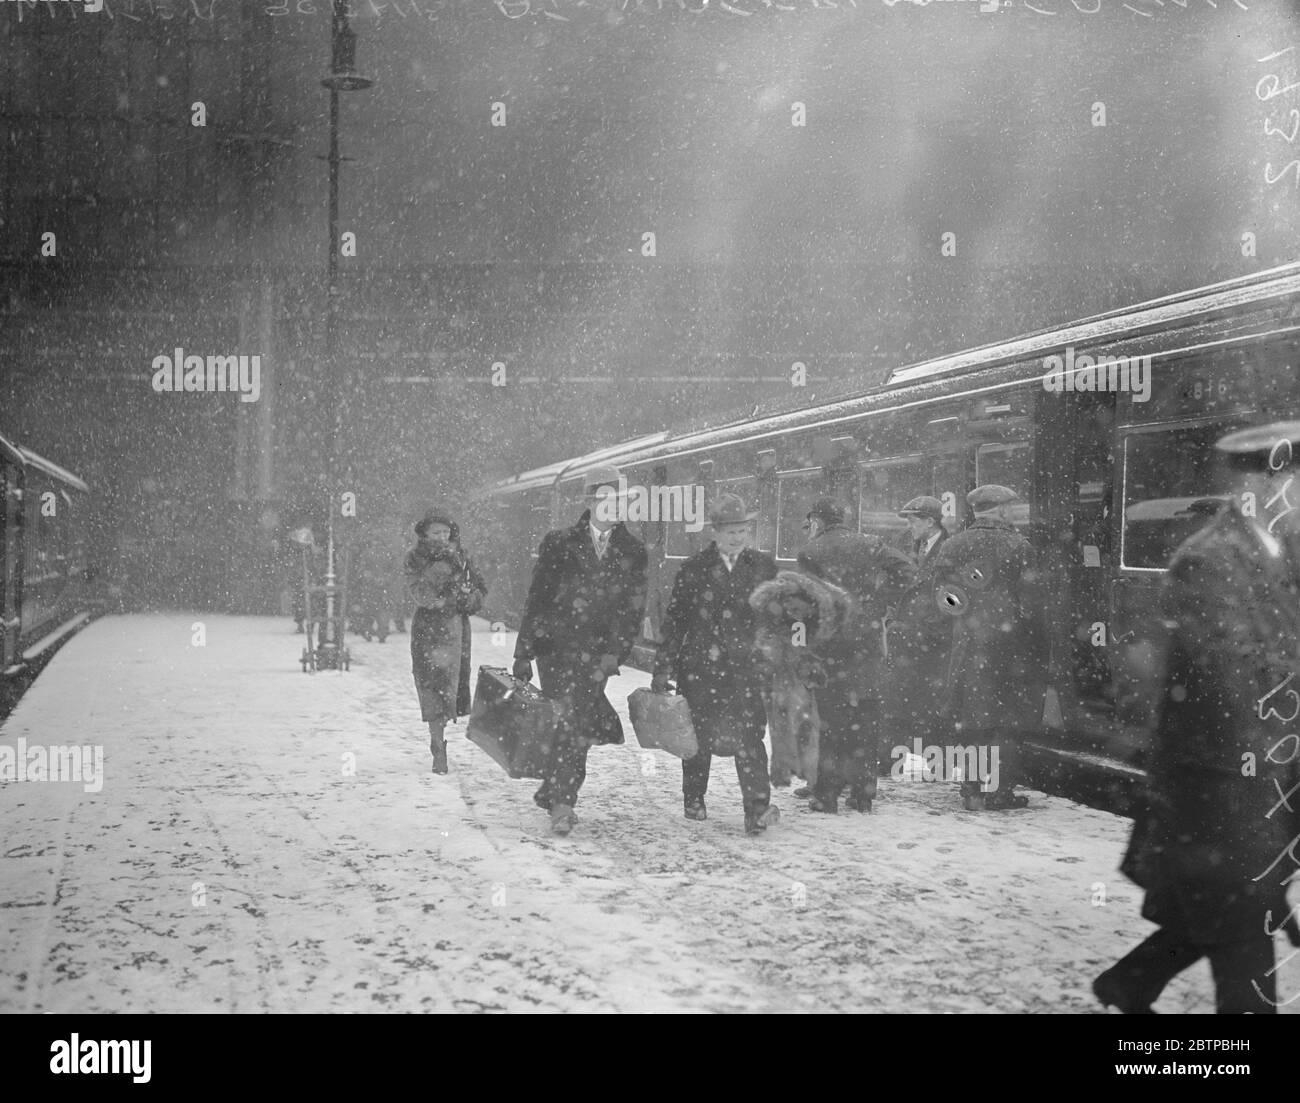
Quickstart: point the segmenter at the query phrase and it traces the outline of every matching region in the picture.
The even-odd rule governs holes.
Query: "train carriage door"
[[[21,473],[15,465],[5,462],[0,464],[0,528],[2,534],[3,565],[0,580],[3,590],[0,612],[3,617],[3,624],[0,628],[0,637],[3,641],[3,651],[0,655],[0,670],[7,669],[17,661],[19,636],[21,624],[19,615],[22,578],[21,506],[22,502]]]
[[[1053,596],[1046,611],[1053,647],[1052,683],[1058,697],[1060,725],[1072,733],[1088,731],[1097,750],[1108,735],[1112,708],[1111,677],[1107,644],[1109,632],[1108,581],[1113,564],[1110,474],[1113,464],[1115,395],[1107,392],[1046,393],[1038,406],[1039,461],[1038,514],[1044,538],[1040,556],[1041,569],[1053,579],[1049,591]]]
[[[1217,418],[1139,427],[1121,433],[1115,475],[1120,514],[1118,569],[1111,587],[1110,639],[1116,716],[1125,723],[1145,728],[1153,717],[1162,644],[1159,597],[1169,560],[1181,543],[1205,525],[1228,499],[1229,488],[1215,461],[1214,442],[1233,425]]]

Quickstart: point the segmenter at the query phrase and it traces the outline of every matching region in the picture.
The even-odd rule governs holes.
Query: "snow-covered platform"
[[[0,1012],[412,1011],[416,1010],[1094,1012],[1089,979],[1148,933],[1136,889],[1116,874],[1127,823],[1106,813],[1038,793],[1022,812],[964,814],[951,784],[883,780],[876,815],[818,816],[778,789],[783,821],[758,840],[745,837],[732,762],[715,759],[706,823],[682,818],[678,761],[634,745],[625,697],[649,677],[633,670],[612,681],[610,695],[624,717],[629,745],[593,750],[574,835],[556,840],[530,797],[536,783],[511,780],[464,736],[464,719],[450,730],[450,775],[433,776],[411,679],[408,636],[392,636],[383,644],[352,640],[353,670],[305,675],[297,663],[303,640],[285,620],[178,614],[103,618],[67,644],[0,730],[0,748],[102,747],[103,781],[0,781]],[[1210,971],[1203,962],[1170,986],[1159,1011],[1211,1011]],[[476,620],[474,663],[507,664],[514,640]],[[1281,1000],[1300,992],[1300,961],[1281,969]]]

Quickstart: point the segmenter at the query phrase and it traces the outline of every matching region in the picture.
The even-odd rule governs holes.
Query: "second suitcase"
[[[638,743],[645,748],[663,749],[680,758],[687,759],[698,753],[698,740],[691,721],[689,710],[685,697],[653,692],[643,687],[634,690],[628,699],[630,715]]]

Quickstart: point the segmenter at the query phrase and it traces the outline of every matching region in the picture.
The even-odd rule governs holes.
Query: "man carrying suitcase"
[[[755,613],[747,600],[757,585],[777,575],[773,556],[747,546],[755,516],[735,494],[722,494],[709,514],[715,541],[680,565],[664,619],[664,638],[657,653],[651,689],[667,693],[669,674],[673,674],[687,701],[699,744],[699,753],[683,761],[683,791],[685,816],[695,821],[707,818],[704,799],[708,784],[712,754],[734,754],[742,794],[746,833],[760,835],[772,819],[767,756],[763,741],[766,725],[762,674],[754,654],[756,630]]]
[[[551,813],[554,834],[568,835],[575,821],[574,806],[585,776],[587,752],[593,744],[622,744],[624,737],[619,717],[605,695],[605,683],[628,659],[640,630],[646,595],[647,554],[644,545],[610,514],[621,480],[617,467],[601,466],[588,473],[584,487],[588,506],[573,527],[549,532],[540,546],[516,643],[513,674],[522,680],[530,680],[535,659],[544,696],[560,703],[560,718],[546,775],[533,800]]]

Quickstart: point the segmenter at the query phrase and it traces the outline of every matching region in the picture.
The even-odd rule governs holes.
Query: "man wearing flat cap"
[[[574,806],[585,776],[587,752],[593,744],[620,744],[625,741],[620,719],[605,695],[605,683],[629,658],[640,631],[646,595],[647,554],[644,544],[630,533],[619,516],[620,473],[614,466],[601,466],[588,473],[583,484],[588,507],[571,528],[549,532],[540,545],[516,643],[513,672],[518,679],[531,680],[534,659],[544,696],[565,703],[552,751],[551,763],[534,801],[551,813],[553,832],[567,836],[575,823]]]
[[[1040,727],[1046,681],[1044,612],[1036,578],[1036,558],[1032,546],[1011,522],[1022,502],[1014,490],[1000,484],[980,485],[966,496],[975,521],[945,543],[934,560],[938,608],[955,618],[944,713],[955,723],[957,745],[978,747],[977,760],[989,766],[987,778],[963,778],[961,791],[964,806],[969,812],[1024,807],[1029,802],[1012,791],[1019,778],[1021,746],[1026,736]]]
[[[942,524],[942,503],[936,498],[922,495],[910,500],[898,511],[911,530],[914,563],[917,569],[916,580],[903,596],[888,623],[888,668],[886,703],[895,741],[911,750],[912,740],[920,738],[923,744],[942,743],[941,709],[945,694],[952,637],[952,619],[939,610],[934,600],[934,563],[949,534]],[[902,764],[895,759],[895,769]]]
[[[1300,582],[1300,463],[1300,423],[1293,420],[1227,434],[1216,446],[1233,485],[1228,502],[1172,555],[1163,595],[1163,620],[1169,627],[1148,765],[1148,805],[1138,813],[1123,872],[1146,890],[1142,915],[1160,928],[1093,983],[1098,999],[1127,1013],[1146,1013],[1172,977],[1208,955],[1219,1013],[1272,1013],[1277,1005],[1273,932],[1285,929],[1293,945],[1300,945],[1300,931],[1286,901],[1286,883],[1300,861]]]
[[[905,554],[887,545],[880,537],[854,531],[846,526],[847,509],[833,498],[820,498],[808,513],[809,541],[798,556],[799,569],[847,590],[854,601],[854,614],[843,632],[813,648],[825,667],[826,683],[815,691],[822,726],[816,782],[808,808],[814,811],[837,814],[839,794],[847,787],[852,808],[869,813],[876,795],[883,712],[883,626],[887,610],[900,599],[914,579],[914,567]]]
[[[742,796],[746,833],[760,835],[771,819],[768,762],[764,740],[766,717],[763,694],[765,678],[754,653],[757,616],[747,600],[756,586],[776,576],[774,557],[748,546],[756,517],[736,494],[722,494],[708,513],[714,540],[679,566],[664,619],[663,640],[657,652],[652,689],[667,693],[669,676],[675,676],[679,691],[685,696],[700,746],[696,756],[683,761],[683,792],[685,817],[694,820],[706,819],[705,799],[713,754],[734,755]]]
[[[899,511],[899,516],[907,522],[912,539],[912,555],[919,565],[932,561],[949,535],[943,524],[942,504],[939,499],[929,496],[919,496],[908,501]]]

